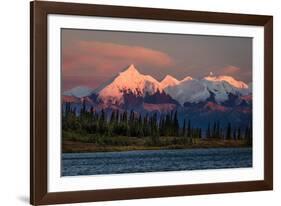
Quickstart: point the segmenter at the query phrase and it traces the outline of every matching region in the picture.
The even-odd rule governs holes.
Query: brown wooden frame
[[[70,203],[130,199],[193,195],[216,193],[239,192],[269,190],[273,190],[273,17],[269,16],[238,14],[207,12],[145,8],[111,6],[69,3],[46,2],[35,1],[30,4],[30,43],[31,53],[30,58],[31,70],[30,91],[31,89],[30,103],[30,119],[31,117],[30,138],[31,143],[30,150],[30,203],[35,205],[65,203]],[[203,184],[166,186],[134,188],[111,189],[84,191],[48,193],[47,188],[47,92],[47,14],[81,15],[84,16],[94,16],[145,19],[215,23],[243,25],[255,25],[264,27],[264,100],[264,144],[264,180],[258,181],[234,182]]]

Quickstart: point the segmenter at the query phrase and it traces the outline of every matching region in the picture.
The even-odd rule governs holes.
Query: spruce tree
[[[239,127],[237,131],[237,139],[240,140],[241,138],[241,128]]]
[[[249,130],[247,126],[245,129],[244,135],[244,139],[248,139],[249,135]]]
[[[202,131],[200,127],[199,129],[199,137],[201,140],[202,136]]]
[[[110,125],[113,125],[115,122],[115,118],[116,120],[115,116],[115,112],[114,109],[111,113],[110,121]]]
[[[174,114],[173,123],[173,134],[174,136],[178,136],[179,134],[178,135],[179,131],[178,133],[179,129],[179,124],[177,114],[177,109]]]
[[[229,122],[227,126],[226,137],[227,139],[231,139],[231,130],[232,132],[231,128],[231,124]]]
[[[169,113],[166,114],[165,123],[165,136],[170,136],[172,134],[171,129],[172,129],[171,118]]]
[[[210,126],[210,121],[208,124],[206,135],[207,138],[210,138],[211,137]]]
[[[235,141],[237,137],[236,134],[236,128],[233,129],[233,135],[232,137]]]
[[[144,136],[143,129],[143,125],[141,113],[138,118],[138,125],[137,136],[139,137],[143,137]]]
[[[189,118],[188,122],[187,135],[189,137],[191,137],[191,122]]]
[[[216,127],[216,133],[215,131],[216,135],[215,133],[216,138],[220,138],[220,122],[218,119]]]
[[[215,138],[216,136],[217,127],[216,122],[214,122],[213,126],[212,135],[211,133],[212,138]]]
[[[184,119],[182,131],[182,136],[185,137],[186,133],[186,123],[185,119]]]
[[[160,136],[165,136],[165,120],[163,115],[161,115],[159,122],[159,131],[160,129],[159,133],[160,131]]]

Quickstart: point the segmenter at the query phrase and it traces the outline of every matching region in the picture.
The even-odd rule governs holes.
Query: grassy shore
[[[177,149],[200,148],[217,148],[238,147],[248,147],[247,141],[241,140],[232,140],[210,139],[191,139],[190,142],[184,144],[180,143],[180,144],[175,141],[170,141],[176,139],[173,137],[166,137],[156,146],[147,144],[145,139],[136,138],[132,137],[132,141],[131,144],[123,145],[102,145],[94,143],[74,140],[63,140],[62,149],[63,153],[71,153],[94,152],[112,152],[121,151],[144,150],[149,150],[172,149]]]

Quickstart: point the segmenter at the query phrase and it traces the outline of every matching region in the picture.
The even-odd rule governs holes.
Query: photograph
[[[30,93],[29,98],[30,116],[30,165],[30,204],[35,205],[66,204],[78,203],[186,196],[273,190],[273,109],[273,16],[252,12],[215,9],[210,11],[194,10],[181,6],[166,7],[110,5],[85,3],[38,1],[31,1],[30,6]]]
[[[61,118],[62,122],[62,176],[157,172],[212,169],[241,168],[252,167],[252,38],[242,37],[156,33],[112,31],[72,29],[62,28],[61,32],[62,110]]]

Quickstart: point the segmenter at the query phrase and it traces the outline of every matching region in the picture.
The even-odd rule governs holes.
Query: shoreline
[[[162,150],[185,149],[198,149],[221,148],[231,148],[252,147],[248,145],[247,145],[245,141],[243,140],[219,140],[216,139],[212,140],[197,140],[197,142],[193,144],[187,144],[183,145],[178,144],[159,146],[136,145],[121,146],[103,145],[105,146],[98,145],[91,143],[76,141],[64,140],[62,143],[62,153],[80,153],[103,152],[121,152],[126,151],[149,150]]]

